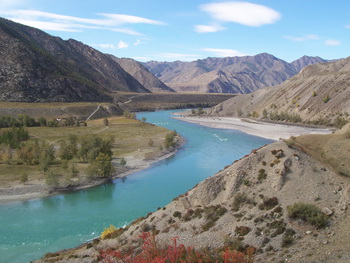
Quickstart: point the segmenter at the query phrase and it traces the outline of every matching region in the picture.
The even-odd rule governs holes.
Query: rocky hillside
[[[327,166],[306,154],[290,142],[279,141],[258,149],[199,184],[189,191],[176,198],[168,205],[135,221],[125,228],[117,230],[103,239],[99,238],[76,249],[50,254],[37,262],[77,262],[83,259],[91,262],[99,256],[101,250],[111,249],[115,250],[133,246],[138,252],[139,244],[139,235],[143,232],[153,232],[159,244],[165,244],[176,235],[179,243],[199,249],[204,248],[217,249],[225,246],[234,249],[241,249],[249,245],[256,249],[255,260],[261,262],[350,262],[350,231],[348,227],[350,216],[348,209],[350,202],[350,177],[340,176]],[[339,140],[349,140],[346,134]]]
[[[210,114],[224,116],[249,116],[279,121],[300,122],[316,124],[332,124],[339,126],[349,120],[350,108],[350,58],[346,58],[338,61],[326,63],[311,65],[305,68],[297,75],[277,86],[261,89],[249,94],[240,95],[222,103],[210,110]]]
[[[127,72],[131,75],[138,81],[147,89],[152,92],[175,92],[175,91],[166,85],[152,74],[153,73],[150,73],[148,69],[140,63],[132,59],[128,58],[118,58],[112,55],[109,56],[114,60]]]
[[[170,87],[179,92],[224,93],[248,93],[264,87],[277,85],[296,74],[303,66],[315,63],[324,62],[323,59],[316,57],[304,57],[291,63],[288,63],[269,54],[263,53],[255,56],[215,58],[210,58],[188,62],[157,62],[153,61],[145,63],[145,66],[157,77]]]
[[[321,58],[317,56],[317,57],[304,56],[300,58],[299,59],[292,62],[290,64],[294,67],[297,72],[299,72],[305,67],[309,65],[320,63],[324,63],[328,62],[328,61]]]
[[[82,101],[109,101],[113,100],[106,94],[116,91],[150,92],[129,74],[123,70],[121,66],[108,56],[82,43],[71,39],[67,41],[49,35],[40,30],[0,18],[0,52],[1,56],[0,67],[0,88],[1,92],[0,101],[44,102],[61,101],[67,102]]]

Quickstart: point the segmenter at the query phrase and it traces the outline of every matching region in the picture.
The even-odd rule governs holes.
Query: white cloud
[[[127,48],[130,46],[128,44],[123,41],[119,41],[118,45],[116,46],[120,49]]]
[[[108,43],[106,44],[92,44],[92,46],[97,47],[104,49],[116,49],[116,46],[112,44],[108,44]]]
[[[94,19],[69,16],[35,10],[15,10],[11,11],[0,11],[0,15],[4,15],[11,20],[44,30],[61,31],[72,31],[70,32],[80,31],[85,28],[96,29],[101,29],[114,31],[132,35],[142,35],[142,34],[131,29],[118,27],[127,24],[141,24],[164,25],[163,22],[141,17],[121,14],[107,14],[103,13],[99,14],[100,18]]]
[[[199,33],[208,33],[221,31],[227,29],[219,25],[195,25],[195,31]]]
[[[301,42],[311,40],[318,40],[321,38],[317,35],[312,34],[305,36],[301,37],[287,36],[283,36],[283,38],[293,41],[297,42]]]
[[[141,40],[137,39],[133,44],[135,46],[139,46],[141,44]]]
[[[330,40],[326,40],[324,43],[325,45],[332,46],[338,46],[342,43],[341,42],[337,40],[329,39]]]
[[[247,2],[235,2],[230,2],[212,3],[201,5],[200,8],[201,10],[207,13],[214,19],[218,21],[225,22],[231,22],[238,23],[243,25],[256,27],[261,26],[267,24],[272,24],[281,18],[281,14],[271,8],[261,5],[251,3]]]
[[[153,56],[152,55],[153,59],[160,61],[173,61],[177,60],[186,61],[192,61],[197,59],[201,57],[200,56],[195,54],[191,54],[173,53],[162,53]]]
[[[111,30],[113,31],[123,33],[130,35],[143,36],[143,34],[135,31],[131,29],[123,28],[115,28]]]
[[[106,17],[111,22],[115,25],[122,24],[133,24],[138,23],[147,24],[162,25],[166,25],[163,22],[149,19],[141,17],[134,16],[121,14],[112,14],[100,13],[99,15]]]
[[[24,0],[0,0],[0,5],[2,10],[10,8],[14,8],[15,7],[23,4],[28,1]]]
[[[239,51],[231,49],[222,49],[208,48],[204,48],[200,50],[212,53],[216,56],[221,57],[227,57],[242,56],[246,56],[246,54],[242,53]]]
[[[145,62],[151,60],[149,57],[132,57],[132,59],[139,61],[144,61]]]

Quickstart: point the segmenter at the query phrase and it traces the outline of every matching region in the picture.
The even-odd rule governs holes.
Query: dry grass
[[[348,135],[350,131],[350,128],[349,128],[341,133],[337,134],[321,135],[306,135],[297,137],[295,141],[296,145],[302,149],[307,153],[318,160],[327,165],[331,166],[334,170],[340,174],[350,177],[350,139]]]

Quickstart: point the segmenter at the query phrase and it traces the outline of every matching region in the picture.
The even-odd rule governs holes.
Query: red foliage
[[[150,233],[144,233],[140,236],[143,241],[141,252],[137,254],[132,251],[123,252],[118,250],[104,250],[100,251],[100,262],[105,263],[209,263],[213,262],[234,263],[253,263],[253,259],[254,249],[250,248],[247,249],[246,253],[236,251],[232,251],[228,249],[218,257],[212,256],[208,250],[202,251],[197,251],[191,247],[186,248],[183,244],[177,245],[177,238],[172,238],[173,244],[168,246],[164,249],[159,248],[155,239],[155,235],[151,235]]]

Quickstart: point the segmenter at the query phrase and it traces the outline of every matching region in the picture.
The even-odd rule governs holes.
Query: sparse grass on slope
[[[341,133],[336,134],[322,135],[306,135],[300,136],[295,139],[295,144],[302,149],[307,153],[313,157],[317,159],[326,165],[331,166],[334,170],[340,174],[350,177],[350,127],[349,125],[343,129]]]

